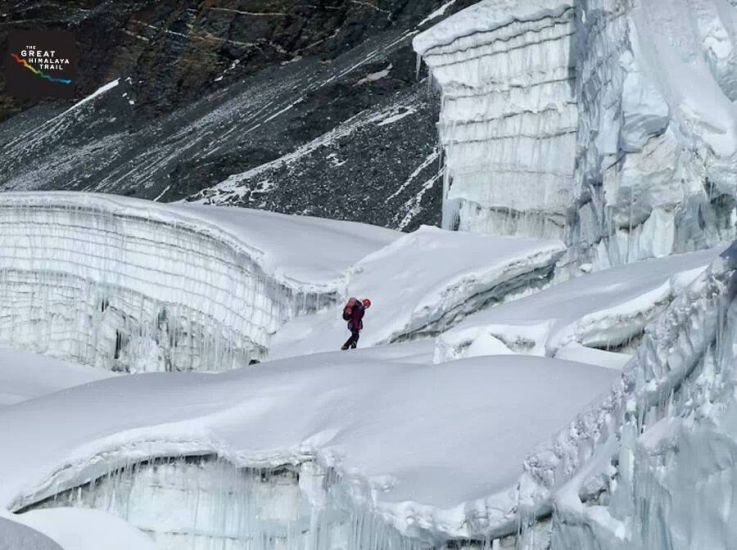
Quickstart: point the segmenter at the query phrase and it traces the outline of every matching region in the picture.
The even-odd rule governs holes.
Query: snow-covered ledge
[[[242,210],[179,205],[172,206],[126,198],[78,193],[5,193],[0,200],[0,342],[89,365],[116,370],[224,370],[244,365],[266,353],[271,336],[283,322],[298,314],[315,310],[336,300],[346,283],[340,271],[352,262],[392,241],[396,233],[379,228]],[[317,257],[305,261],[303,255],[311,249]]]
[[[426,545],[440,548],[447,540],[476,540],[515,533],[518,525],[519,480],[527,453],[562,427],[597,395],[608,390],[619,372],[590,365],[540,357],[506,356],[467,359],[442,365],[406,363],[402,351],[387,349],[378,354],[332,352],[274,361],[260,367],[214,374],[192,373],[121,376],[42,397],[0,411],[0,441],[10,441],[13,433],[30,432],[0,452],[0,507],[19,512],[39,505],[78,505],[111,511],[164,538],[177,532],[219,538],[249,538],[253,533],[249,526],[273,517],[271,529],[286,527],[288,548],[371,550],[412,549]],[[217,522],[235,510],[227,502],[242,502],[239,523]],[[28,421],[48,417],[39,428],[30,431]],[[391,543],[388,529],[401,534],[400,544]],[[272,472],[286,469],[296,474],[274,478]],[[334,546],[323,537],[337,528]],[[149,466],[163,464],[157,475]],[[351,542],[352,533],[366,538]],[[277,482],[262,484],[265,475]],[[309,528],[309,545],[302,539]],[[191,460],[203,467],[189,468]]]
[[[555,548],[648,549],[662,547],[651,538],[676,533],[686,523],[693,541],[713,531],[716,545],[694,544],[688,547],[728,550],[735,521],[735,507],[725,507],[737,485],[734,403],[734,362],[737,243],[697,278],[647,330],[636,356],[623,372],[548,358],[509,355],[467,359],[436,365],[405,363],[400,356],[329,353],[271,362],[268,368],[245,369],[214,375],[197,373],[117,377],[42,397],[0,411],[0,440],[11,442],[0,456],[0,507],[18,511],[40,505],[72,504],[112,510],[147,530],[159,525],[173,533],[193,523],[158,523],[145,491],[152,487],[159,502],[174,502],[172,516],[184,517],[211,502],[225,506],[236,480],[245,495],[261,494],[294,544],[301,545],[305,522],[349,534],[366,518],[382,519],[364,533],[374,541],[389,526],[400,534],[399,543],[367,548],[412,548],[415,541],[436,546],[490,548],[492,539],[514,536],[522,526],[522,546],[553,537]],[[260,485],[264,478],[288,465],[297,473],[286,486]],[[205,524],[209,516],[196,513],[212,538],[232,537],[225,524]],[[202,465],[200,481],[187,474],[189,457],[211,455]],[[172,474],[168,484],[149,483],[160,460]],[[332,470],[335,502],[314,482]],[[296,508],[283,504],[307,498],[312,510],[289,516]],[[166,495],[178,491],[207,498],[171,499]],[[700,440],[720,453],[698,453]],[[117,486],[123,503],[105,498]],[[715,517],[720,519],[720,529],[710,529]],[[308,548],[323,550],[315,538]],[[697,500],[685,493],[698,487]],[[680,440],[689,453],[678,453]],[[722,484],[730,491],[713,493]],[[50,419],[39,427],[35,418]]]

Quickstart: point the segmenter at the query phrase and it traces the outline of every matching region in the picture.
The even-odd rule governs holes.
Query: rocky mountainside
[[[436,130],[439,102],[424,74],[418,76],[410,39],[420,31],[472,2],[467,0],[359,0],[310,3],[297,1],[156,1],[114,2],[70,1],[61,5],[17,0],[0,13],[0,41],[13,29],[61,29],[75,31],[81,52],[76,104],[51,101],[28,104],[4,94],[0,101],[0,190],[65,189],[116,193],[166,201],[185,199],[369,222],[404,229],[439,221],[441,195]]]

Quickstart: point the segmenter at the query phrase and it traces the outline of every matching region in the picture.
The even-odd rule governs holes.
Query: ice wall
[[[417,36],[413,43],[442,90],[442,110],[438,127],[445,154],[445,226],[498,234],[564,235],[576,258],[603,267],[706,247],[734,238],[736,225],[734,172],[737,165],[737,111],[732,102],[737,96],[737,9],[726,0],[584,0],[575,3],[558,0],[484,0]]]
[[[578,8],[576,42],[576,96],[580,107],[574,192],[575,200],[568,240],[580,254],[603,266],[707,247],[735,237],[735,186],[733,174],[737,165],[737,111],[732,103],[737,96],[737,10],[725,0],[584,0]]]
[[[206,223],[138,202],[127,209],[107,198],[67,194],[5,194],[0,199],[0,333],[0,342],[93,366],[122,371],[171,370],[224,370],[248,364],[250,358],[263,356],[278,325],[297,313],[314,309],[336,297],[329,290],[301,289],[266,273],[258,261],[260,252]]]
[[[177,550],[184,547],[194,550],[226,549],[231,550],[326,550],[330,549],[371,550],[429,550],[430,544],[404,537],[381,520],[380,516],[352,500],[333,472],[324,470],[311,462],[278,468],[260,469],[237,468],[229,463],[210,456],[153,460],[129,465],[79,487],[58,494],[31,507],[31,509],[63,507],[69,506],[102,510],[118,516],[149,535],[159,550]]]
[[[610,550],[683,549],[706,548],[717,550],[732,548],[737,534],[737,508],[733,505],[737,487],[737,400],[735,396],[735,368],[737,358],[737,244],[733,246],[711,270],[689,289],[648,332],[647,336],[623,381],[622,399],[616,413],[618,427],[590,454],[585,467],[556,494],[552,525],[552,548],[573,548]]]
[[[442,91],[442,108],[438,129],[445,156],[443,226],[452,228],[497,234],[521,234],[531,236],[559,237],[563,235],[573,176],[577,115],[574,94],[573,66],[576,61],[571,48],[574,29],[574,11],[572,2],[558,0],[513,2],[506,0],[495,0],[479,3],[420,35],[414,40],[414,47],[423,58]]]

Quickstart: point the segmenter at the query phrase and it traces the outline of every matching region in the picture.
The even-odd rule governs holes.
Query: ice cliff
[[[251,359],[334,350],[344,340],[345,324],[336,313],[336,303],[352,295],[371,296],[377,305],[372,311],[370,345],[437,333],[476,310],[550,284],[564,247],[560,241],[469,234],[424,227],[408,235],[369,225],[240,209],[186,204],[168,205],[121,197],[68,193],[4,193],[0,200],[0,343],[110,370],[131,372],[198,370],[226,370],[249,364]]]
[[[737,96],[737,10],[726,0],[585,0],[577,3],[558,0],[484,0],[417,36],[413,42],[443,92],[439,134],[445,155],[444,226],[491,233],[564,236],[575,258],[605,266],[711,246],[735,236],[734,172],[737,167],[737,111],[732,102]]]
[[[585,466],[566,482],[554,499],[551,536],[553,548],[645,549],[668,548],[677,549],[702,548],[725,550],[734,546],[737,521],[733,498],[736,485],[737,452],[735,404],[736,324],[737,245],[733,245],[713,266],[692,285],[647,332],[635,358],[625,371],[621,385],[613,392],[611,416],[599,426],[599,444],[588,444]],[[570,456],[553,468],[547,467],[551,480],[559,476],[561,471],[574,469],[579,459]]]
[[[346,284],[342,271],[354,261],[394,240],[396,233],[381,228],[251,211],[191,206],[166,206],[146,201],[109,196],[68,193],[4,193],[0,199],[0,342],[85,364],[115,370],[224,370],[243,365],[266,354],[271,336],[288,318],[335,302]]]

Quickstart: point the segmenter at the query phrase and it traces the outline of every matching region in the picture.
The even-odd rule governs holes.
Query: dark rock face
[[[195,2],[142,0],[127,2],[66,1],[62,5],[18,0],[0,15],[0,41],[10,28],[61,29],[76,31],[81,51],[78,97],[87,97],[105,83],[118,79],[118,85],[71,109],[71,104],[45,102],[33,105],[4,96],[0,101],[0,162],[0,189],[74,189],[124,194],[166,201],[184,199],[362,221],[409,230],[422,223],[437,223],[440,216],[439,156],[435,146],[438,100],[425,81],[416,79],[411,39],[418,30],[440,20],[440,16],[418,27],[420,22],[445,2],[438,0],[385,0],[308,2],[280,0],[216,0]],[[446,15],[473,2],[458,0],[445,11]]]

